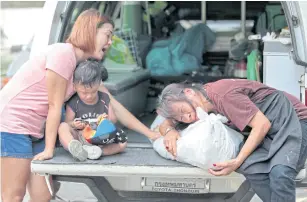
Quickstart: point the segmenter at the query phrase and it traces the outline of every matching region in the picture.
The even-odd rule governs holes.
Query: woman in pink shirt
[[[60,123],[62,107],[64,102],[68,100],[75,92],[72,84],[73,73],[77,64],[90,58],[101,60],[112,43],[112,36],[114,25],[107,17],[101,16],[97,10],[93,9],[89,9],[80,14],[76,21],[68,38],[65,43],[59,43],[48,46],[41,54],[34,57],[25,63],[4,88],[0,92],[1,142],[1,193],[3,202],[18,201],[22,202],[27,187],[31,198],[31,202],[44,202],[50,201],[51,197],[44,177],[31,174],[30,169],[31,160],[42,160],[49,159],[53,157],[58,128]],[[115,113],[118,113],[125,120],[131,121],[123,124],[141,133],[153,138],[157,135],[140,122],[110,95],[112,108],[116,108]],[[45,140],[42,140],[43,133],[41,130],[46,120]],[[107,89],[103,90],[108,93]]]

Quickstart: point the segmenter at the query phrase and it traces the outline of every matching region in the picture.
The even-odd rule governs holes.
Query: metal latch
[[[63,21],[63,20],[66,16],[66,14],[64,12],[60,14],[60,20]]]
[[[298,17],[297,17],[293,15],[291,17],[292,22],[294,27],[297,27],[299,25],[299,21]]]
[[[305,87],[305,79],[304,81],[305,77],[305,74],[301,75],[300,80],[298,80],[298,82],[300,85],[300,87]]]

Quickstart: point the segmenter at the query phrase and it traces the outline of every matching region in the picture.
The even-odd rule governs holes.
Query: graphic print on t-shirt
[[[76,120],[84,121],[90,124],[93,123],[97,123],[97,119],[99,115],[106,114],[108,114],[108,106],[110,102],[110,98],[109,98],[108,94],[102,92],[98,92],[99,99],[97,103],[93,105],[88,105],[83,102],[82,101],[77,94],[72,97],[68,102],[68,106],[72,109],[75,114]]]

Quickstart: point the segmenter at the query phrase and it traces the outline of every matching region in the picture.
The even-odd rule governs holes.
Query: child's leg
[[[127,145],[127,142],[123,142],[125,143],[115,143],[107,145],[105,145],[102,147],[100,148],[102,148],[102,152],[104,156],[112,155],[115,154],[120,153],[124,151]]]
[[[90,145],[86,144],[87,145],[83,145],[83,148],[87,151],[88,155],[88,157],[86,158],[93,160],[99,159],[102,155],[102,149],[98,146],[94,145]]]
[[[64,122],[63,121],[60,125],[58,130],[59,138],[61,145],[67,150],[68,150],[68,146],[70,142],[74,139],[75,139],[72,134],[72,128],[69,126],[70,125]]]
[[[102,146],[90,145],[83,145],[83,148],[87,151],[88,155],[88,159],[90,159],[94,160],[99,158],[102,156],[106,156],[116,154],[122,152],[126,148],[127,142],[123,143],[115,143]]]
[[[124,131],[122,130],[117,130],[111,134],[110,137],[110,138],[114,140],[114,143],[101,146],[103,155],[106,156],[116,154],[124,151],[127,145],[127,139],[128,139]]]
[[[122,152],[126,147],[127,143],[127,138],[123,130],[116,130],[116,131],[110,134],[108,138],[107,142],[111,141],[115,143],[103,146],[89,145],[90,144],[83,145],[83,148],[87,151],[89,160],[90,159],[96,159],[100,158],[100,156],[110,155]]]
[[[82,143],[81,142],[76,139],[78,139],[77,134],[78,136],[77,131],[73,130],[67,123],[64,122],[60,124],[58,132],[60,141],[63,147],[71,153],[74,158],[76,158],[81,161],[85,161],[87,159],[88,155],[86,150],[82,147]]]

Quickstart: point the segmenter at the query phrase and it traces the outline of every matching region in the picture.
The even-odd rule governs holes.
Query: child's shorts
[[[18,134],[9,133],[5,132],[0,132],[1,140],[1,157],[6,157],[19,158],[30,159],[34,157],[37,154],[43,151],[45,147],[45,140],[43,139],[35,139],[28,135]]]
[[[98,144],[95,145],[104,145],[115,143],[116,144],[123,143],[127,142],[128,139],[126,135],[123,130],[120,129],[110,134],[109,135],[108,137],[104,139],[102,144],[101,143],[101,142]],[[79,141],[83,144],[86,145],[90,145],[95,144],[95,142],[91,142],[93,143],[91,144],[84,138],[82,134],[82,130],[80,130],[72,129],[72,134],[74,138],[75,139]]]

